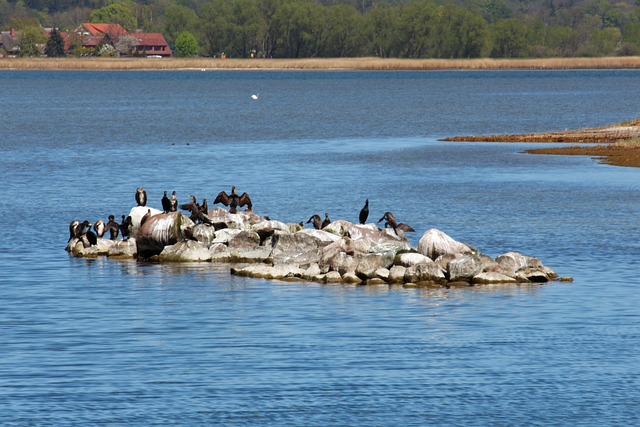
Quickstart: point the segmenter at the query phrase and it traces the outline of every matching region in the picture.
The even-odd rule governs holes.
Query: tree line
[[[328,57],[465,58],[491,57],[500,58],[640,55],[640,2],[632,0],[466,0],[450,1],[426,0],[137,0],[0,0],[0,27],[4,30],[13,28],[27,35],[38,31],[33,28],[52,27],[71,31],[84,22],[119,23],[128,31],[161,32],[179,55],[246,57],[291,58]]]

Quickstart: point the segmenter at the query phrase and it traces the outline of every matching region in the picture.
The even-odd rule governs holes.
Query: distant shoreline
[[[0,70],[177,70],[369,70],[373,71],[412,70],[510,70],[579,69],[640,69],[640,56],[629,57],[579,58],[506,59],[481,58],[477,59],[405,59],[383,58],[317,58],[295,59],[231,59],[209,58],[51,58],[0,58]]]
[[[594,128],[588,128],[555,132],[545,132],[524,134],[456,136],[444,139],[444,141],[489,142],[516,142],[555,143],[565,142],[589,144],[598,144],[596,145],[587,145],[530,149],[524,152],[532,154],[575,155],[586,155],[597,159],[603,163],[617,166],[640,167],[640,117],[626,122]]]

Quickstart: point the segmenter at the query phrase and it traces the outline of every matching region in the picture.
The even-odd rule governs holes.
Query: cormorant
[[[122,236],[123,240],[127,240],[129,238],[130,234],[130,228],[132,224],[132,220],[131,216],[128,216],[122,215],[122,222],[120,225],[120,229]]]
[[[77,237],[77,230],[80,225],[80,222],[76,220],[74,220],[70,223],[69,228],[70,236],[68,242],[72,239],[72,238]]]
[[[323,229],[331,223],[330,219],[329,218],[328,213],[325,213],[325,218],[321,225],[321,229]]]
[[[118,223],[114,221],[114,215],[109,215],[108,217],[108,221],[106,225],[106,229],[109,231],[111,240],[115,240],[118,236],[120,227],[119,227]]]
[[[201,206],[197,204],[195,196],[189,195],[192,201],[184,204],[180,205],[180,209],[187,210],[191,212],[190,218],[194,223],[198,223],[213,224],[210,220],[203,212]]]
[[[98,238],[99,236],[101,239],[106,231],[105,223],[101,220],[99,220],[94,223],[93,227],[95,232]]]
[[[147,195],[145,190],[141,187],[140,187],[136,189],[135,199],[136,201],[138,206],[146,206],[147,200]]]
[[[397,231],[400,230],[404,232],[415,232],[415,229],[408,225],[404,223],[398,224],[394,216],[391,212],[386,212],[383,216],[378,222],[386,220],[385,224],[385,228],[393,228],[397,235]]]
[[[231,194],[229,196],[224,190],[219,193],[214,201],[214,204],[221,203],[225,205],[230,207],[229,213],[237,213],[237,207],[247,206],[246,211],[252,211],[252,204],[249,195],[245,192],[241,195],[236,195],[236,187],[232,186]]]
[[[316,214],[313,214],[307,222],[308,223],[312,223],[314,228],[319,230],[320,229],[322,228],[322,220],[320,216]]]
[[[167,197],[167,193],[168,192],[164,191],[164,194],[161,200],[162,206],[164,213],[168,213],[170,211],[171,207],[171,202],[169,198]]]
[[[359,214],[359,223],[361,224],[365,224],[367,220],[369,213],[369,202],[367,198],[364,206],[361,210]]]
[[[384,225],[385,228],[392,228],[395,230],[396,226],[397,228],[397,223],[395,218],[393,214],[390,212],[385,212],[383,216],[383,217],[378,220],[378,223],[384,221],[382,220],[386,220],[385,224]]]
[[[178,207],[178,201],[176,197],[176,193],[174,190],[170,199],[170,207],[169,211],[172,212],[176,212]]]

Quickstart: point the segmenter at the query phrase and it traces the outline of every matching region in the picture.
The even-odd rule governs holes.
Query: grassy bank
[[[358,70],[439,70],[466,69],[473,70],[526,69],[607,69],[640,68],[640,57],[630,57],[584,58],[505,59],[394,59],[372,58],[334,58],[312,59],[227,59],[205,58],[28,58],[0,58],[0,69],[27,70],[147,70],[202,69],[303,70],[330,70],[335,69]]]

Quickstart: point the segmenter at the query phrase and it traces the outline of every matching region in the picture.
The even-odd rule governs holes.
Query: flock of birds
[[[116,240],[120,234],[125,241],[129,238],[132,225],[132,220],[131,216],[122,215],[121,222],[116,222],[114,215],[109,215],[106,223],[102,220],[98,220],[93,224],[87,220],[80,222],[76,219],[70,223],[69,230],[70,234],[69,241],[75,237],[82,241],[84,248],[97,245],[98,238],[102,238],[108,233],[111,240]],[[190,201],[179,206],[175,190],[172,193],[170,198],[165,190],[161,202],[164,213],[176,212],[178,208],[190,212],[190,219],[195,223],[214,225],[208,217],[208,204],[206,198],[200,204],[194,195],[189,195]],[[237,194],[235,185],[229,194],[222,190],[216,197],[213,204],[221,203],[229,207],[229,213],[237,213],[237,208],[246,206],[246,211],[252,211],[252,203],[249,195],[245,192],[241,195]],[[411,226],[403,223],[398,223],[391,212],[386,212],[377,222],[385,221],[384,228],[391,228],[396,232],[416,232]],[[332,222],[326,212],[324,220],[317,214],[312,215],[306,223],[311,223],[315,229],[323,229]],[[147,202],[147,194],[143,187],[138,187],[134,196],[138,206],[146,207]],[[359,224],[366,224],[369,214],[369,200],[367,199],[359,214]],[[141,218],[140,227],[152,216],[150,208],[147,213]],[[304,227],[304,223],[300,222],[300,226]]]
[[[391,212],[387,211],[377,222],[379,223],[385,221],[384,228],[392,228],[397,233],[398,231],[407,232],[415,232],[415,229],[404,223],[397,223],[395,217]],[[323,229],[331,223],[328,213],[325,213],[325,217],[323,221],[318,214],[312,215],[307,222],[312,224],[315,229]],[[366,224],[369,214],[369,202],[367,198],[364,205],[359,214],[359,223],[362,225]],[[305,226],[302,222],[301,225]]]

